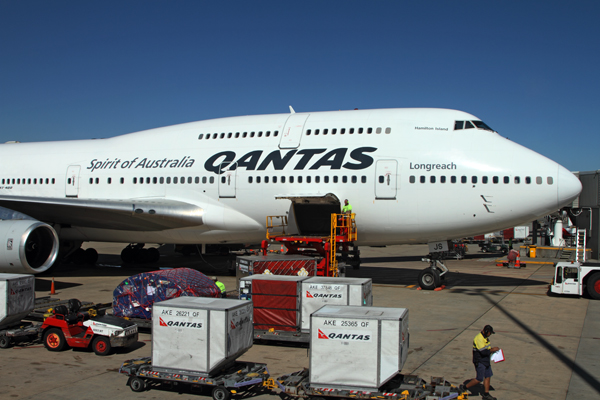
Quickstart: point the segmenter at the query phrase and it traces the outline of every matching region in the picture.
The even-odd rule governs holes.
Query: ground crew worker
[[[482,394],[482,400],[498,400],[489,394],[491,376],[493,375],[490,363],[490,355],[500,349],[497,347],[491,347],[488,337],[495,333],[491,325],[486,325],[480,333],[473,339],[473,361],[476,371],[476,378],[469,381],[466,385],[462,384],[458,387],[462,392],[482,382],[484,383],[484,394]]]
[[[338,224],[341,228],[340,229],[340,234],[344,236],[348,234],[348,228],[349,224],[348,217],[347,217],[343,216],[343,215],[338,217]],[[344,214],[348,216],[352,213],[352,207],[349,203],[348,199],[345,199],[344,204],[342,208],[342,214]]]
[[[352,207],[349,203],[348,199],[345,199],[345,204],[342,208],[342,213],[345,214],[351,214],[352,212]]]
[[[226,289],[224,283],[218,280],[216,276],[213,276],[212,279],[221,292],[221,296],[222,298],[226,298]]]

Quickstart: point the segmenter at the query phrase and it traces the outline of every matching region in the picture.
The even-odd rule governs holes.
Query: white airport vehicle
[[[339,213],[345,198],[352,204],[358,228],[358,245],[377,246],[410,243],[430,243],[434,249],[449,240],[489,232],[529,222],[571,203],[581,190],[580,181],[564,167],[499,135],[477,117],[461,111],[429,108],[385,109],[297,113],[290,107],[291,113],[220,118],[148,130],[105,139],[28,143],[7,143],[0,145],[0,206],[30,216],[33,220],[0,220],[0,271],[16,273],[38,273],[49,269],[57,258],[60,244],[61,255],[76,252],[84,241],[147,243],[210,244],[260,243],[266,235],[265,218],[269,215],[288,215],[290,227],[301,234],[319,234],[332,212]],[[89,248],[84,254],[93,262],[98,254]],[[126,254],[140,250],[140,246],[128,246]]]
[[[588,262],[582,263],[575,261],[571,262],[560,262],[555,265],[555,272],[554,277],[550,286],[550,292],[556,294],[565,294],[582,296],[585,290],[589,296],[595,299],[600,299],[600,263],[590,263]]]

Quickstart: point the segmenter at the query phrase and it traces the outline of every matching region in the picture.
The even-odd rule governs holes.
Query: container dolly
[[[341,388],[313,386],[309,381],[309,370],[305,369],[274,379],[270,379],[265,382],[265,386],[270,389],[278,389],[290,396],[296,398],[309,398],[313,400],[324,400],[331,397],[336,398],[399,400],[437,399],[442,400],[459,399],[467,399],[467,395],[441,377],[432,377],[429,383],[415,375],[397,375],[381,387],[377,389],[354,388],[346,387]]]
[[[270,376],[266,364],[238,361],[226,367],[213,376],[203,373],[186,370],[179,370],[171,368],[153,368],[151,356],[125,361],[118,371],[129,376],[127,384],[133,392],[142,392],[157,384],[186,385],[193,387],[211,387],[213,400],[228,400],[234,394],[253,389],[262,388],[264,383]]]

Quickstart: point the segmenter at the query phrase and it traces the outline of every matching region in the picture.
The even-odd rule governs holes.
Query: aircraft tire
[[[127,264],[132,263],[134,262],[135,258],[135,250],[128,246],[129,247],[124,248],[121,253],[121,258],[123,262]]]
[[[597,272],[590,276],[586,283],[588,293],[593,299],[600,300],[600,273]]]
[[[85,263],[86,255],[85,250],[81,248],[77,248],[79,249],[75,250],[70,257],[70,261],[76,264],[81,264]]]
[[[439,273],[436,269],[430,268],[426,268],[419,273],[418,282],[421,289],[426,290],[433,290],[440,285],[440,277]]]
[[[95,265],[98,259],[98,252],[93,248],[89,248],[85,250],[85,263],[89,265]]]

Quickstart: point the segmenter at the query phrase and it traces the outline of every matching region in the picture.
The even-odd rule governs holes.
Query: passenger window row
[[[4,178],[1,180],[2,184],[2,185],[19,184],[55,184],[55,178],[39,178],[41,179],[33,178]]]
[[[200,184],[200,182],[204,184],[210,183],[211,184],[215,183],[215,176],[207,177],[192,177],[188,176],[188,177],[183,176],[181,177],[132,177],[132,184],[186,184],[184,183],[191,184]],[[99,184],[99,178],[89,178],[89,184]],[[122,177],[120,179],[120,184],[124,184],[126,179]],[[107,184],[111,184],[113,179],[109,177],[107,180]],[[69,185],[71,183],[68,181]]]
[[[358,183],[359,177],[355,176],[340,176],[335,175],[331,177],[329,176],[309,176],[304,177],[302,176],[288,176],[290,177],[282,176],[263,176],[265,177],[258,176],[254,177],[250,176],[248,178],[248,183],[299,183],[321,183],[349,183],[347,182]],[[367,183],[367,176],[360,176],[360,183]],[[222,176],[221,179],[222,184],[226,182],[226,177]]]
[[[479,181],[479,176],[471,176],[470,179],[466,176],[450,176],[449,183],[457,183],[460,178],[460,183],[466,184],[467,183],[477,184]],[[490,180],[488,176],[481,176],[481,184],[486,184],[491,183],[496,184],[500,183],[500,177],[494,175]],[[438,181],[438,177],[434,175],[429,176],[429,180],[426,176],[422,175],[418,178],[420,183],[435,183]],[[505,184],[509,184],[511,180],[509,176],[504,176],[501,181]],[[532,177],[527,176],[523,179],[525,184],[532,184]],[[543,178],[539,176],[534,178],[537,185],[541,185],[543,182]],[[439,177],[439,183],[447,183],[447,177],[443,175]],[[521,184],[521,177],[515,176],[513,180],[514,184]],[[409,183],[416,183],[417,178],[413,174],[409,178]],[[549,185],[553,185],[553,177],[547,177],[545,182]]]
[[[236,138],[240,138],[240,137],[244,138],[251,137],[249,138],[260,137],[264,136],[269,137],[273,134],[273,137],[277,137],[279,132],[276,130],[272,132],[270,131],[261,131],[241,132],[217,133],[203,133],[199,134],[198,139],[200,140],[205,139],[203,140],[213,139]]]
[[[374,129],[370,127],[365,129],[361,127],[359,128],[348,128],[350,129],[343,128],[339,129],[339,134],[352,134],[356,133],[361,134],[365,133],[370,134],[374,133],[378,134],[382,134],[382,128],[380,127]],[[307,129],[305,135],[325,135],[329,134],[334,135],[338,133],[338,128],[334,128],[330,129]],[[392,129],[388,126],[385,130],[385,134],[390,134]]]

